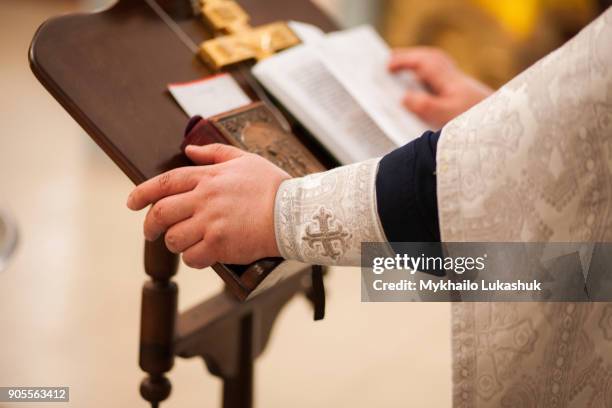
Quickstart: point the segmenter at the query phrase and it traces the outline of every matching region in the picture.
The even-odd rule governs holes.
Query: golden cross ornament
[[[285,22],[276,22],[253,28],[249,23],[249,17],[239,4],[232,0],[200,0],[201,11],[204,21],[220,36],[203,42],[200,46],[200,56],[213,68],[217,70],[229,65],[252,59],[260,60],[289,47],[299,44],[300,40]]]

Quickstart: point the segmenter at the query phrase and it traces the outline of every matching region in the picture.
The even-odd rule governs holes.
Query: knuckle
[[[218,197],[221,193],[223,189],[222,183],[218,179],[217,181],[217,176],[211,176],[206,191],[207,191],[207,195],[211,197]]]
[[[221,244],[223,240],[223,233],[218,227],[207,232],[205,236],[205,240],[207,247],[211,248],[212,249],[217,249]]]
[[[205,240],[208,246],[213,247],[218,243],[220,239],[220,235],[218,231],[214,230],[207,232]]]
[[[216,175],[210,175],[200,186],[199,192],[200,194],[200,204],[206,205],[210,208],[215,207],[210,201],[217,198],[219,195],[220,189],[215,180]]]
[[[201,184],[203,182],[208,184],[212,180],[218,175],[218,167],[216,166],[208,166],[210,167],[205,167],[201,177],[200,180]]]
[[[165,211],[164,205],[160,203],[158,203],[153,206],[152,215],[153,221],[159,224],[163,222]]]
[[[158,181],[159,187],[162,191],[166,191],[168,190],[170,185],[173,178],[172,174],[174,173],[171,171],[169,172],[163,173],[163,174],[159,176]]]

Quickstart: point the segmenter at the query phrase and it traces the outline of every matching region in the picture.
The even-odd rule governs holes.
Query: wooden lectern
[[[212,73],[184,43],[173,28],[174,24],[196,44],[211,37],[203,23],[193,17],[193,8],[190,0],[155,0],[173,24],[169,24],[144,0],[119,0],[113,7],[97,13],[68,15],[49,20],[40,27],[31,44],[30,59],[32,69],[39,80],[133,182],[138,183],[170,169],[190,164],[179,150],[187,118],[165,89],[168,83],[194,80]],[[310,297],[313,290],[310,272],[313,267],[299,264],[297,273],[243,303],[229,289],[178,315],[177,310],[178,287],[171,279],[177,270],[178,258],[167,250],[162,239],[145,245],[145,270],[150,279],[143,286],[140,351],[140,366],[147,374],[141,385],[141,395],[155,407],[170,395],[171,385],[165,374],[172,369],[174,357],[202,357],[211,373],[224,380],[223,407],[234,408],[252,406],[253,364],[265,347],[277,314],[295,294],[303,293]],[[307,0],[241,0],[241,4],[250,16],[253,24],[293,19],[312,23],[327,31],[335,28],[331,20]],[[296,121],[288,117],[292,130],[307,147],[328,165],[329,157]],[[259,99],[246,80],[243,64],[228,69],[254,101]]]

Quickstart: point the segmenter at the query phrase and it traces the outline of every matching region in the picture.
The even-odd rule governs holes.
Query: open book
[[[316,27],[301,23],[291,22],[291,27],[304,43],[258,62],[252,69],[255,76],[343,165],[383,155],[421,135],[429,127],[402,107],[401,100],[406,89],[421,86],[409,73],[391,74],[386,68],[391,50],[369,25],[329,34],[325,34]]]

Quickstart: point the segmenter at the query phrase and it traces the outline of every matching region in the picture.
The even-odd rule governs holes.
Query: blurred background
[[[146,406],[137,393],[142,375],[137,365],[140,289],[143,281],[141,224],[143,215],[131,213],[123,206],[132,184],[37,82],[27,64],[27,48],[36,29],[45,19],[63,13],[90,10],[108,5],[109,1],[47,0],[1,0],[0,9],[0,211],[12,218],[20,234],[17,248],[0,277],[0,386],[71,386],[71,407]],[[451,407],[450,305],[446,304],[360,304],[359,269],[336,268],[328,278],[328,312],[325,321],[313,323],[309,304],[301,298],[293,300],[280,316],[267,351],[257,364],[256,399],[258,407],[307,407],[318,406]],[[440,46],[456,57],[461,67],[495,88],[576,33],[606,6],[603,2],[584,0],[385,0],[316,0],[344,27],[368,22],[375,25],[392,46],[423,44]],[[221,382],[207,373],[200,360],[178,360],[170,376],[175,388],[165,407],[219,406]],[[181,309],[194,304],[221,289],[221,282],[211,270],[197,271],[182,266],[178,276]],[[13,239],[8,224],[0,224],[0,242]],[[8,256],[0,249],[0,258]]]
[[[317,0],[342,26],[351,26],[366,23],[374,24],[392,47],[416,45],[427,45],[440,47],[452,55],[465,71],[495,88],[503,84],[537,60],[569,39],[612,3],[611,0],[394,0]]]

